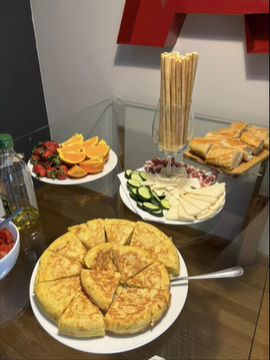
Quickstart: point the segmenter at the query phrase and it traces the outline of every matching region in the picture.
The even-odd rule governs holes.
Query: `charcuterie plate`
[[[125,176],[125,171],[117,175],[120,181],[119,193],[122,200],[125,205],[133,212],[142,218],[143,220],[148,221],[161,223],[171,225],[190,225],[203,222],[209,220],[215,216],[221,211],[224,206],[225,202],[225,195],[224,200],[222,205],[217,212],[210,216],[206,218],[199,220],[190,221],[170,220],[166,219],[165,216],[168,210],[164,210],[164,216],[160,217],[155,216],[139,208],[138,207],[136,201],[132,199],[129,195],[129,190],[127,187],[127,180]],[[139,167],[138,171],[142,171],[144,169]]]

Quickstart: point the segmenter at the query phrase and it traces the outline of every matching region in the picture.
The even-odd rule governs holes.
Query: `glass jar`
[[[19,229],[27,228],[33,225],[39,217],[39,212],[34,187],[30,171],[24,161],[13,149],[13,140],[10,134],[0,134],[0,199],[1,203],[0,208],[2,213],[2,217],[6,217],[20,207],[24,208],[13,220],[16,225]]]

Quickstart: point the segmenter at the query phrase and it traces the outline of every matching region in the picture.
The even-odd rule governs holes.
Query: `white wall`
[[[247,54],[245,48],[244,24],[242,16],[192,14],[187,16],[178,40],[174,48],[162,48],[121,45],[116,44],[120,24],[125,0],[30,0],[47,109],[49,121],[54,122],[77,112],[105,99],[119,97],[126,100],[152,105],[157,103],[159,95],[160,63],[160,54],[164,51],[176,50],[182,53],[197,51],[200,55],[196,77],[193,99],[195,113],[232,120],[244,121],[269,127],[269,54]],[[267,222],[260,249],[267,249],[269,223]]]
[[[123,99],[153,105],[157,103],[159,95],[160,54],[164,51],[172,51],[172,48],[162,48],[122,45],[116,43],[125,0],[31,0],[32,11],[49,121],[53,122],[76,112],[104,99],[119,96]],[[268,126],[268,99],[269,79],[268,66],[269,58],[268,54],[246,54],[243,18],[240,16],[191,14],[187,16],[178,40],[174,48],[182,53],[197,51],[200,55],[193,96],[194,109],[197,113],[235,120],[241,120]]]

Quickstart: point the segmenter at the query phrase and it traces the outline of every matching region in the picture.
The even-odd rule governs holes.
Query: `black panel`
[[[14,139],[18,138],[48,124],[48,121],[38,59],[30,5],[29,0],[0,0],[0,133],[6,132],[11,134]]]

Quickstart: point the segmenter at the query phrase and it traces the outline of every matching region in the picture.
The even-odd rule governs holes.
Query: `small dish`
[[[16,263],[16,262],[18,258],[20,247],[20,234],[17,228],[14,223],[11,221],[5,225],[6,229],[11,233],[15,242],[14,246],[12,248],[9,253],[5,255],[1,260],[0,258],[0,280],[4,278],[12,269]],[[6,219],[0,218],[0,223],[4,221]]]

